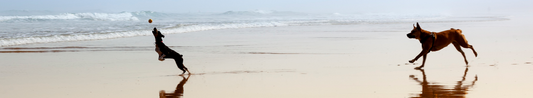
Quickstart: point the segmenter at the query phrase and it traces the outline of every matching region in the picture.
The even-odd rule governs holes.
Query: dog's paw
[[[414,69],[419,70],[423,69],[422,68],[420,65],[419,67],[415,67]]]
[[[165,59],[163,58],[167,55],[162,54],[161,57],[160,55],[158,59],[161,61],[164,61]]]

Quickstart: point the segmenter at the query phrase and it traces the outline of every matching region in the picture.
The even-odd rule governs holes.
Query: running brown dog
[[[436,33],[437,32],[432,32],[421,29],[420,25],[417,23],[413,30],[408,34],[407,35],[408,38],[414,38],[419,40],[422,45],[422,51],[413,59],[408,62],[412,63],[414,62],[418,59],[422,56],[423,56],[423,61],[421,66],[414,68],[417,69],[421,69],[425,64],[427,54],[431,51],[437,51],[442,49],[452,43],[455,47],[462,55],[464,58],[466,64],[468,64],[465,54],[462,50],[461,47],[468,48],[472,49],[472,50],[476,57],[477,57],[477,53],[474,49],[473,46],[468,44],[468,42],[460,29],[456,29],[452,28],[451,29]]]

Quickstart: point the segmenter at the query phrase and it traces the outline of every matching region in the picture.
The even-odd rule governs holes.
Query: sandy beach
[[[454,28],[461,29],[471,45],[474,46],[479,55],[475,57],[471,50],[463,48],[470,63],[467,68],[460,53],[451,46],[429,54],[423,71],[413,69],[421,64],[421,58],[414,65],[407,62],[412,59],[421,51],[420,43],[416,40],[407,38],[406,34],[411,31],[413,23],[382,23],[378,24],[368,23],[344,25],[321,25],[228,29],[172,34],[167,34],[163,41],[171,48],[184,55],[184,63],[193,74],[192,75],[178,76],[181,72],[171,58],[162,62],[157,60],[157,54],[154,50],[154,38],[150,36],[87,41],[48,43],[0,47],[0,98],[24,98],[28,97],[59,98],[160,98],[160,92],[170,96],[180,96],[188,98],[383,98],[430,97],[507,98],[533,97],[533,83],[533,45],[533,30],[530,15],[515,15],[503,20],[493,21],[433,22],[420,22],[423,29],[436,32]]]

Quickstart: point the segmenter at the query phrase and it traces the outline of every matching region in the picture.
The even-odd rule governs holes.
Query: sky
[[[312,13],[400,13],[457,13],[480,12],[498,12],[521,11],[532,11],[533,0],[9,0],[0,2],[0,11],[5,10],[42,10],[64,12],[87,11],[97,11],[115,12],[130,11],[147,11],[168,12],[177,13],[200,12],[215,12],[238,11],[264,10],[301,12]]]

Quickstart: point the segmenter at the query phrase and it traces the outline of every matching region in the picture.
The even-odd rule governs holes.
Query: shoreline
[[[332,25],[347,25],[370,24],[397,24],[417,22],[434,23],[452,23],[475,22],[481,22],[502,21],[509,20],[509,18],[505,16],[497,15],[484,15],[482,16],[457,16],[453,17],[449,16],[436,17],[435,16],[436,20],[428,19],[422,19],[418,21],[407,19],[386,19],[386,21],[374,20],[367,20],[363,19],[359,20],[340,20],[336,19],[314,20],[308,20],[297,22],[284,20],[284,21],[257,22],[243,23],[227,23],[219,25],[213,24],[198,24],[194,25],[185,23],[186,24],[170,24],[171,26],[162,27],[162,30],[168,31],[162,34],[169,34],[190,33],[214,30],[234,29],[251,28],[266,28],[273,27],[296,26],[309,26]],[[142,36],[150,36],[150,33],[143,33],[146,32],[150,32],[150,30],[138,30],[126,31],[120,31],[100,33],[90,34],[61,34],[61,36],[37,36],[22,38],[7,38],[3,40],[0,40],[1,44],[0,45],[2,47],[21,46],[35,44],[60,43],[65,42],[90,41],[99,40],[103,40],[125,38],[137,37]],[[151,24],[150,26],[146,25],[145,28],[150,28],[154,26],[165,26],[161,24]],[[133,23],[139,23],[138,21]]]

